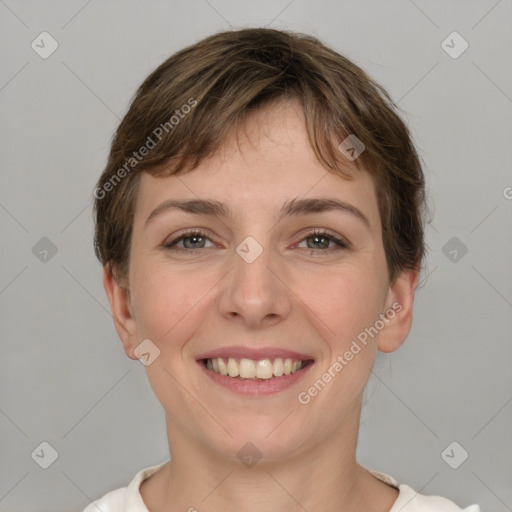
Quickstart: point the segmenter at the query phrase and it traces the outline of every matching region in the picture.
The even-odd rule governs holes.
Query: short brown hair
[[[390,283],[405,269],[420,269],[425,252],[424,231],[425,188],[423,171],[408,129],[397,113],[398,108],[385,90],[354,63],[309,35],[263,28],[247,28],[214,34],[172,55],[148,76],[138,89],[114,136],[107,164],[95,188],[95,253],[103,265],[107,265],[118,281],[127,283],[134,207],[140,172],[145,171],[154,176],[164,176],[192,170],[219,148],[248,111],[263,107],[276,100],[298,99],[303,107],[309,139],[319,161],[330,172],[351,179],[347,166],[347,157],[339,148],[340,142],[353,133],[366,147],[354,163],[357,169],[368,171],[375,185]]]

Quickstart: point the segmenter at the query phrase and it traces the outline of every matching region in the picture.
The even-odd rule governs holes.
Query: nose
[[[289,315],[291,308],[291,299],[292,293],[286,284],[286,279],[284,267],[267,247],[260,245],[254,238],[248,237],[246,244],[242,242],[232,254],[230,264],[231,270],[223,281],[223,287],[219,304],[221,314],[231,321],[237,321],[253,329],[263,328],[280,322]]]

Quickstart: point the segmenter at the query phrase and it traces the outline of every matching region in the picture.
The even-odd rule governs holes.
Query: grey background
[[[512,161],[512,1],[384,1],[268,0],[257,2],[227,0],[153,1],[81,1],[0,0],[0,98],[1,224],[0,321],[0,511],[81,511],[91,500],[128,483],[138,470],[168,459],[164,415],[147,382],[143,365],[126,357],[115,332],[101,280],[101,268],[93,254],[92,189],[106,161],[110,138],[141,80],[173,52],[217,30],[247,26],[287,28],[314,34],[353,60],[385,86],[404,111],[425,164],[434,220],[427,230],[428,268],[416,297],[413,329],[406,343],[394,354],[380,354],[366,392],[357,460],[370,468],[386,472],[424,494],[440,494],[464,506],[480,502],[483,511],[512,511],[512,343],[511,231]],[[48,31],[60,46],[44,60],[30,46],[42,31]],[[58,452],[58,459],[45,471],[30,454],[45,440]],[[440,45],[455,30],[469,43],[469,48],[455,60]],[[455,440],[470,456],[455,470],[440,455]],[[38,240],[48,237],[58,250],[43,263]],[[446,244],[456,236],[457,262]],[[458,447],[449,455],[456,461],[463,453]],[[468,252],[460,258],[462,243]]]

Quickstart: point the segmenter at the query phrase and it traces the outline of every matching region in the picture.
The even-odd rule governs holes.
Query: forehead
[[[380,224],[373,179],[366,171],[360,171],[348,159],[346,165],[354,177],[350,180],[326,170],[318,160],[309,141],[303,112],[299,102],[287,100],[249,113],[242,124],[228,136],[225,142],[214,154],[202,161],[196,169],[177,175],[155,178],[145,172],[140,176],[135,212],[136,220],[143,216],[145,220],[155,206],[169,199],[213,199],[229,204],[230,210],[236,213],[266,211],[274,213],[287,201],[293,198],[324,197],[334,197],[352,204],[364,212],[373,226]]]

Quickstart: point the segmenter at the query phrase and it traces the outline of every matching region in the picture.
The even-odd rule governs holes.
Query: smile
[[[206,368],[220,375],[238,379],[265,380],[276,378],[295,373],[301,370],[313,360],[303,360],[288,358],[263,359],[255,360],[244,358],[227,357],[229,358],[218,357],[203,359],[202,361]]]
[[[282,347],[233,345],[211,349],[196,355],[196,361],[202,373],[212,383],[238,395],[258,397],[268,395],[276,394],[292,386],[307,375],[315,364],[316,358],[310,353],[297,351]]]
[[[204,374],[213,384],[238,395],[254,398],[277,394],[291,387],[306,376],[314,365],[314,359],[274,358],[253,359],[222,356],[213,358],[202,358],[196,361]]]

